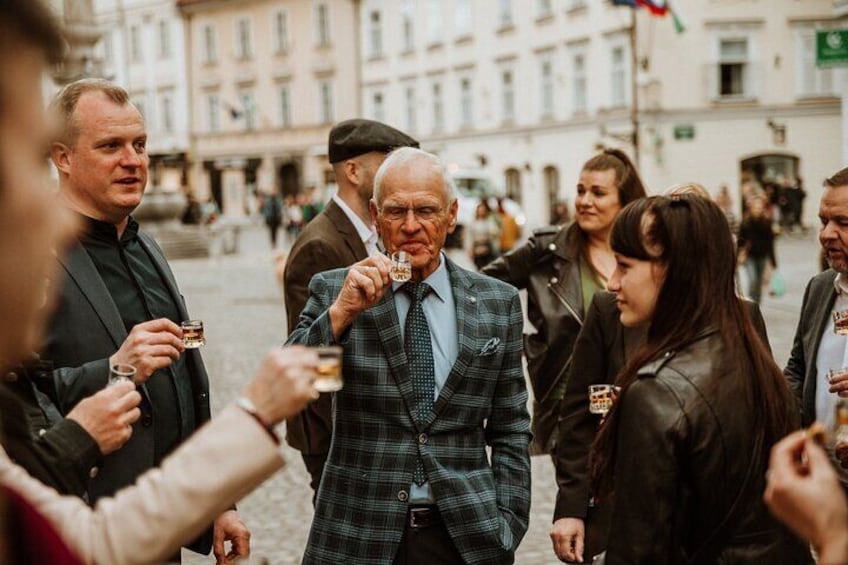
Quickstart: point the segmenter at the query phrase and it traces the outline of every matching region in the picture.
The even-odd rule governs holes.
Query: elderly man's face
[[[39,50],[22,46],[13,56],[0,55],[7,60],[2,63],[3,77],[0,81],[1,108],[0,113],[0,320],[0,361],[9,363],[17,361],[36,348],[46,316],[44,305],[47,281],[55,276],[56,263],[53,253],[67,244],[73,232],[70,216],[51,196],[47,183],[48,175],[46,165],[47,134],[42,110],[41,79],[44,64]]]
[[[385,172],[379,202],[372,201],[372,212],[377,230],[388,252],[405,251],[411,256],[414,280],[423,280],[440,265],[440,256],[447,234],[453,231],[456,225],[457,201],[449,202],[441,175],[426,159],[412,159]]]
[[[848,274],[848,186],[825,188],[821,201],[819,214],[821,225],[819,235],[820,242],[825,252],[829,265],[838,272]]]
[[[119,105],[109,99],[102,92],[92,91],[81,95],[73,115],[79,134],[70,146],[55,144],[53,152],[54,163],[68,181],[63,184],[67,188],[66,195],[74,208],[86,215],[115,224],[122,223],[140,203],[146,185],[149,160],[146,149],[147,136],[143,118],[132,104]]]

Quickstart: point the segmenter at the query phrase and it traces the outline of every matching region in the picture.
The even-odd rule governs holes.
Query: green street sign
[[[816,65],[819,67],[842,66],[848,65],[848,30],[828,30],[816,32]]]
[[[673,131],[675,140],[690,140],[694,139],[695,135],[695,126],[691,124],[681,124],[679,125],[675,125]]]

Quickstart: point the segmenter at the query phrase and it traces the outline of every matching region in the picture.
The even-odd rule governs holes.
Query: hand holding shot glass
[[[135,384],[136,373],[136,369],[133,365],[117,363],[110,366],[109,378],[108,379],[107,386],[111,386],[123,382],[129,382]]]
[[[182,341],[186,349],[194,349],[199,348],[206,344],[204,332],[203,320],[189,320],[181,322],[180,326],[183,333]]]
[[[410,255],[405,251],[400,251],[392,253],[391,258],[392,264],[390,272],[390,278],[396,282],[406,282],[410,280],[412,276],[412,265]]]
[[[342,361],[343,348],[339,346],[315,347],[318,357],[317,376],[314,382],[314,388],[320,392],[334,392],[343,388]]]
[[[829,392],[836,393],[841,397],[848,398],[848,366],[840,369],[833,369],[829,370],[827,375],[829,387]]]

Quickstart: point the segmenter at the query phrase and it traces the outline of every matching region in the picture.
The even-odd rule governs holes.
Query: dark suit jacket
[[[77,245],[64,257],[59,259],[65,277],[56,283],[60,291],[57,307],[48,326],[48,334],[42,357],[53,361],[57,404],[65,414],[80,400],[102,389],[107,384],[109,357],[117,351],[127,335],[120,313],[89,255],[81,245]],[[142,416],[133,427],[133,434],[123,448],[105,457],[101,467],[88,485],[91,502],[114,493],[122,487],[132,484],[141,473],[154,466],[154,435],[149,397],[143,384],[139,389],[144,397]],[[192,403],[196,421],[182,421],[181,436],[185,438],[210,417],[208,377],[198,350],[186,350],[188,372],[190,376],[193,394],[188,398],[179,397],[178,402],[184,414]],[[183,300],[169,266],[161,250],[151,237],[139,230],[139,240],[151,257],[183,319],[189,319]]]
[[[817,376],[816,360],[822,335],[827,325],[836,297],[834,283],[836,273],[832,268],[811,278],[804,293],[800,316],[790,356],[784,371],[786,378],[798,401],[803,427],[809,426],[816,419],[815,406]]]
[[[645,328],[624,327],[620,322],[614,293],[602,291],[595,294],[586,315],[584,325],[575,344],[567,389],[560,408],[560,420],[555,462],[558,490],[553,520],[568,517],[587,519],[587,547],[584,555],[591,556],[605,549],[608,509],[596,509],[596,520],[587,517],[590,511],[589,453],[598,428],[599,418],[589,412],[588,386],[595,384],[612,384],[630,356],[641,346],[645,338]],[[749,314],[755,329],[768,348],[768,339],[765,325],[758,304],[743,298],[742,302]],[[593,526],[601,531],[591,532]]]
[[[344,348],[343,367],[345,386],[334,397],[334,436],[318,495],[315,514],[303,563],[391,564],[403,535],[412,475],[420,453],[437,506],[453,541],[466,563],[504,564],[513,562],[514,553],[528,526],[530,498],[529,421],[526,385],[522,370],[522,314],[517,290],[503,282],[464,270],[447,261],[456,310],[459,355],[436,402],[426,419],[419,420],[393,295],[391,289],[381,301],[358,316],[340,340]],[[347,268],[316,275],[310,285],[310,299],[289,342],[314,346],[334,342],[327,310],[340,292]],[[491,464],[487,454],[487,446],[491,447]]]
[[[309,282],[315,274],[332,269],[347,267],[367,257],[366,249],[353,224],[335,201],[331,200],[320,214],[305,227],[293,245],[286,263],[284,275],[285,286],[284,290],[289,334],[297,327],[301,312],[307,302]],[[287,443],[307,455],[325,455],[329,452],[332,426],[331,419],[331,394],[323,394],[318,400],[312,403],[303,411],[287,421]]]

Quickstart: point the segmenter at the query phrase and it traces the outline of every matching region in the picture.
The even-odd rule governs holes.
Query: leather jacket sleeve
[[[530,275],[539,259],[540,255],[544,250],[543,243],[540,239],[551,239],[551,236],[539,236],[534,233],[525,244],[499,257],[481,270],[482,273],[510,284],[519,289],[523,289],[527,287]]]
[[[670,388],[659,379],[649,375],[633,383],[618,401],[622,410],[617,428],[618,432],[616,462],[614,471],[616,492],[611,530],[606,559],[607,564],[641,564],[664,565],[677,552],[671,546],[674,510],[679,502],[680,480],[677,447],[685,438],[687,423],[679,399]]]

